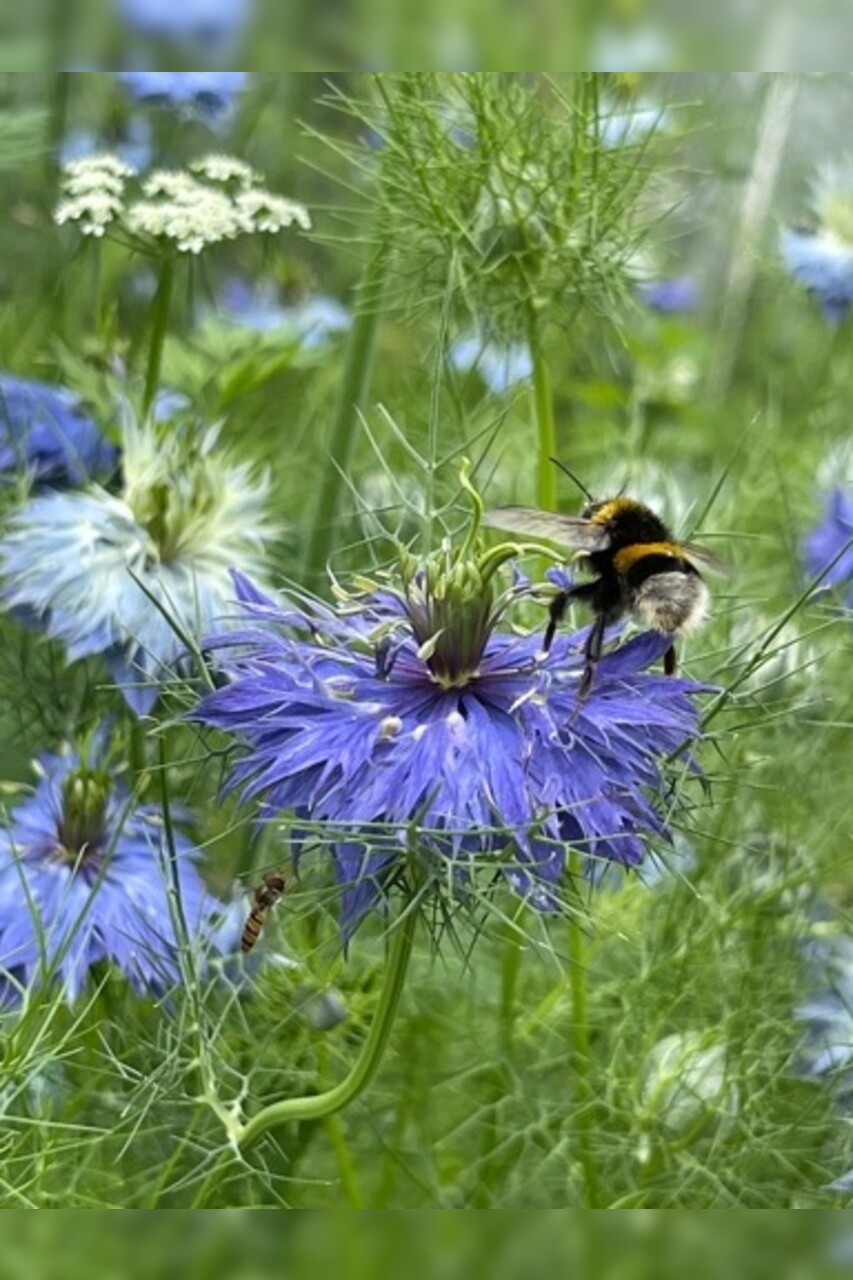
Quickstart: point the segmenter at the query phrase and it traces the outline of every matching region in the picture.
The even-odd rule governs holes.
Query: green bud
[[[670,1035],[659,1041],[647,1055],[642,1076],[641,1091],[642,1123],[646,1130],[654,1130],[668,1141],[698,1137],[712,1125],[717,1136],[725,1136],[736,1120],[739,1103],[737,1088],[729,1078],[727,1049],[724,1044],[708,1032],[685,1032]]]

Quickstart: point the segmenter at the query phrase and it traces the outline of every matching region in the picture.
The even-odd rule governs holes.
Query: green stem
[[[411,908],[396,924],[392,937],[385,984],[374,1019],[359,1055],[348,1075],[337,1085],[319,1094],[286,1099],[266,1106],[237,1131],[234,1137],[239,1147],[246,1147],[271,1128],[286,1123],[324,1119],[349,1106],[366,1088],[377,1071],[386,1050],[405,981],[412,949],[417,913]]]
[[[47,162],[50,180],[52,185],[58,161],[59,150],[67,132],[67,122],[71,85],[71,73],[61,70],[53,76],[48,124],[49,138],[49,148]],[[58,58],[67,58],[66,50],[68,33],[68,19],[65,15],[71,9],[70,5],[63,4],[55,6],[54,56]]]
[[[324,1124],[334,1152],[341,1182],[350,1209],[360,1210],[366,1208],[361,1195],[354,1164],[339,1114],[333,1114],[324,1117]]]
[[[533,366],[533,381],[532,406],[538,441],[537,468],[537,505],[544,510],[554,510],[557,502],[556,469],[551,461],[557,450],[550,372],[542,346],[541,327],[535,303],[530,300],[527,309],[527,334]]]
[[[511,922],[506,925],[501,968],[500,1014],[500,1026],[502,1046],[506,1055],[511,1057],[515,1038],[516,996],[521,964],[523,935],[518,923],[524,907],[520,904]]]
[[[598,1175],[595,1154],[595,1132],[594,1093],[591,1080],[591,1059],[589,1034],[585,955],[585,940],[581,925],[581,916],[573,914],[569,921],[569,973],[572,1002],[572,1065],[576,1084],[577,1104],[576,1115],[579,1156],[584,1179],[587,1209],[598,1209],[600,1204]],[[572,849],[569,860],[569,868],[573,883],[577,886],[581,873],[580,856]]]
[[[386,238],[381,238],[365,265],[357,293],[358,306],[350,334],[342,382],[328,448],[328,463],[323,472],[315,513],[305,552],[304,576],[314,583],[323,575],[334,545],[334,536],[346,471],[352,451],[358,414],[364,407],[369,389],[389,256]]]
[[[170,255],[163,258],[156,292],[152,306],[152,329],[148,357],[143,405],[143,416],[147,417],[155,400],[159,384],[163,353],[168,326],[174,280],[174,262]]]

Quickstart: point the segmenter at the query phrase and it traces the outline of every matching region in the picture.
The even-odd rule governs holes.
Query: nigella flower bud
[[[730,1076],[726,1046],[709,1033],[693,1031],[668,1035],[653,1046],[646,1059],[641,1082],[641,1120],[645,1134],[637,1157],[643,1162],[649,1158],[652,1133],[670,1141],[697,1137],[713,1125],[718,1136],[729,1131],[737,1115],[739,1104],[738,1091]]]

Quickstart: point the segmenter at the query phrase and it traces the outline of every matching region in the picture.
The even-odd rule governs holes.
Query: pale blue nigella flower
[[[118,73],[119,78],[129,94],[140,104],[175,108],[212,121],[223,120],[234,105],[238,94],[245,88],[248,78],[247,73],[242,71],[172,72],[129,71]]]
[[[139,429],[126,429],[122,493],[116,497],[95,486],[84,492],[46,494],[30,501],[12,516],[0,549],[4,601],[8,607],[43,625],[48,635],[65,644],[69,662],[100,653],[129,705],[140,715],[151,711],[159,696],[157,682],[169,678],[187,654],[187,646],[228,613],[233,593],[228,569],[235,566],[263,574],[265,544],[273,532],[266,513],[267,481],[218,453],[215,432]]]
[[[822,587],[841,587],[848,606],[853,607],[853,488],[837,488],[829,494],[823,521],[804,540],[804,552],[807,571],[812,576],[816,576],[837,557],[836,563],[822,581]]]
[[[452,365],[462,373],[475,369],[490,392],[495,395],[503,395],[520,384],[529,381],[533,372],[533,364],[529,347],[522,343],[505,343],[468,336],[457,340],[451,345],[449,354]]]
[[[690,276],[678,276],[639,282],[636,287],[639,297],[647,307],[658,312],[675,314],[694,310],[698,306],[699,295],[696,283]]]
[[[256,284],[240,279],[232,279],[226,283],[220,294],[216,311],[217,317],[261,333],[278,333],[290,337],[304,349],[313,349],[326,346],[331,338],[348,330],[352,322],[351,313],[337,300],[329,296],[317,295],[293,304],[282,304],[275,286],[262,283]]]
[[[815,226],[809,229],[793,228],[784,230],[781,235],[781,256],[790,274],[813,294],[830,324],[836,324],[845,318],[853,304],[853,171],[831,165],[821,173],[812,185],[810,205]]]
[[[0,472],[20,471],[29,473],[36,487],[60,487],[83,484],[90,478],[109,476],[117,467],[119,450],[103,436],[77,396],[65,388],[5,374],[0,376]]]
[[[628,109],[622,110],[614,108],[607,114],[603,115],[598,122],[599,137],[603,146],[608,149],[637,146],[647,141],[659,129],[664,127],[668,119],[666,111],[661,107],[636,104]]]
[[[664,759],[698,732],[697,684],[646,672],[670,643],[664,636],[642,635],[601,659],[589,697],[578,703],[584,633],[557,636],[547,657],[541,653],[541,636],[500,632],[495,628],[515,588],[495,602],[477,585],[477,565],[464,561],[450,568],[439,584],[429,568],[409,572],[404,590],[388,588],[335,612],[319,604],[306,608],[281,607],[238,574],[234,579],[246,619],[242,631],[207,639],[225,685],[205,698],[193,718],[235,734],[244,747],[233,769],[232,785],[247,798],[262,798],[268,814],[290,809],[302,820],[329,824],[336,874],[344,889],[342,924],[347,937],[380,898],[387,878],[405,862],[408,834],[415,821],[424,874],[448,879],[437,865],[448,861],[462,879],[485,861],[539,910],[557,908],[569,842],[590,858],[639,864],[647,834],[669,837],[655,804]]]
[[[178,953],[185,940],[205,950],[221,904],[207,894],[194,864],[200,853],[185,835],[175,831],[172,849],[168,845],[161,814],[155,806],[134,804],[126,787],[112,779],[105,766],[84,764],[76,754],[41,757],[39,782],[32,796],[11,809],[0,829],[0,997],[5,1005],[17,1004],[26,989],[57,982],[70,1002],[82,993],[92,966],[105,961],[118,967],[139,993],[162,994],[180,980]],[[188,938],[181,939],[170,902],[170,893],[177,887]]]
[[[107,151],[117,155],[122,162],[137,172],[145,170],[151,162],[153,155],[153,141],[151,123],[140,115],[134,115],[122,123],[120,135],[107,141],[91,128],[76,129],[66,137],[59,150],[59,161],[62,166],[103,154]]]
[[[119,11],[127,27],[138,35],[165,43],[196,47],[201,52],[224,52],[243,32],[253,7],[251,0],[182,0],[178,3],[173,0],[118,0]]]
[[[829,324],[838,324],[845,318],[853,302],[853,243],[846,243],[829,230],[789,230],[782,231],[781,250],[783,261],[791,275],[815,297]]]

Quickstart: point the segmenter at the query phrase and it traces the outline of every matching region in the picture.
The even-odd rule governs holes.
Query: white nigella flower
[[[47,493],[31,500],[12,519],[0,549],[4,599],[8,607],[40,621],[49,636],[64,643],[69,661],[101,653],[130,707],[140,715],[151,711],[159,696],[158,682],[168,677],[186,653],[185,636],[197,641],[215,626],[228,628],[234,592],[229,570],[235,568],[264,576],[265,548],[274,531],[266,510],[268,482],[216,450],[215,428],[190,439],[174,431],[161,438],[153,427],[126,426],[123,494],[115,497],[95,485],[85,492]]]

